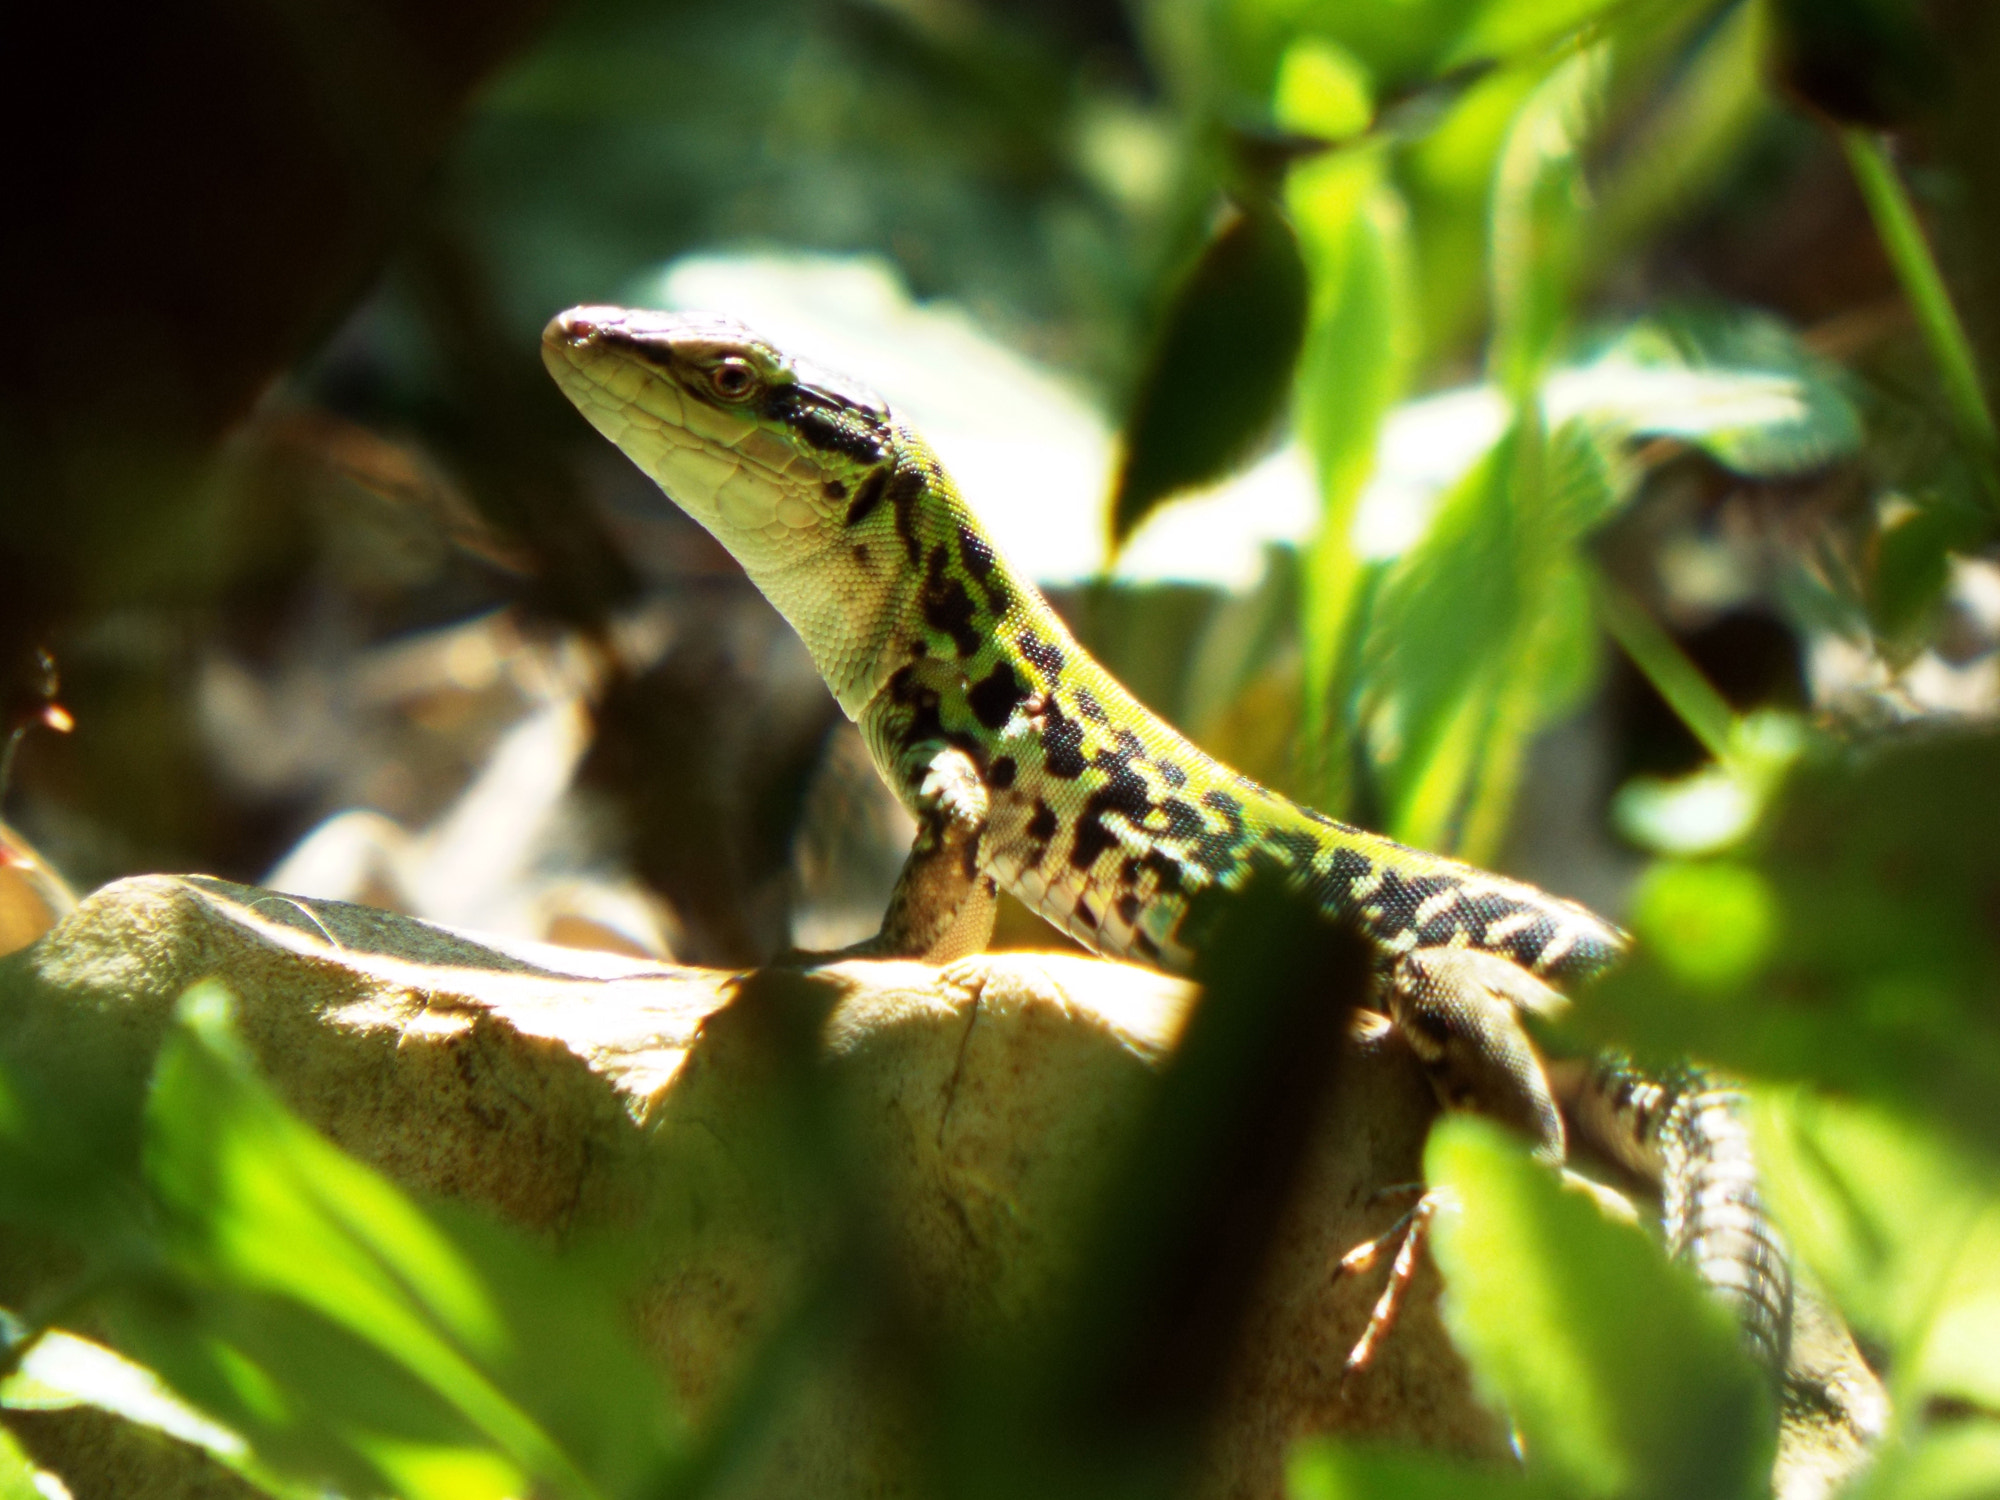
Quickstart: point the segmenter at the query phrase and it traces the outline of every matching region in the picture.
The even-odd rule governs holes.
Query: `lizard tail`
[[[1794,1293],[1790,1255],[1766,1207],[1758,1177],[1745,1096],[1733,1085],[1704,1070],[1685,1066],[1659,1079],[1641,1071],[1622,1055],[1606,1054],[1567,1074],[1559,1088],[1578,1137],[1590,1148],[1654,1186],[1661,1197],[1663,1229],[1671,1257],[1692,1267],[1707,1287],[1733,1313],[1748,1348],[1776,1381],[1783,1382],[1789,1362]]]

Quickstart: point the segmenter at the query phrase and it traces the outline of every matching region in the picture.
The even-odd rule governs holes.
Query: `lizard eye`
[[[735,357],[723,359],[710,370],[709,379],[712,388],[719,397],[733,401],[741,400],[750,395],[758,385],[758,376],[748,361]]]

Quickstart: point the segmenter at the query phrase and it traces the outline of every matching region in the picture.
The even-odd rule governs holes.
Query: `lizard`
[[[1654,1079],[1613,1055],[1565,1072],[1560,1096],[1522,1021],[1561,1009],[1565,988],[1604,970],[1626,951],[1626,935],[1578,903],[1347,824],[1296,803],[1221,764],[1150,712],[1080,646],[1042,595],[1011,568],[921,436],[872,393],[719,318],[584,305],[555,316],[542,335],[543,363],[579,412],[726,548],[799,634],[843,713],[857,723],[878,772],[916,819],[918,832],[877,935],[841,954],[949,961],[985,948],[1001,887],[1094,952],[1185,974],[1197,939],[1185,926],[1194,898],[1273,866],[1371,945],[1376,1007],[1406,1039],[1446,1107],[1473,1107],[1523,1131],[1546,1163],[1566,1161],[1565,1108],[1595,1147],[1660,1191],[1667,1244],[1732,1310],[1754,1357],[1782,1384],[1794,1293],[1788,1256],[1762,1205],[1739,1091],[1696,1068]],[[1403,1248],[1349,1367],[1363,1366],[1389,1323],[1422,1239],[1428,1196],[1403,1222]],[[1374,1241],[1341,1262],[1357,1268],[1374,1257]]]

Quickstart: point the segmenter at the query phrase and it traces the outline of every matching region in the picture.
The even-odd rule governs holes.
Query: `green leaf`
[[[2000,1087],[2000,891],[2000,734],[1974,733],[1906,735],[1860,749],[1813,744],[1777,794],[1767,824],[1737,855],[1766,889],[1775,924],[1766,959],[1731,975],[1678,973],[1666,951],[1695,944],[1664,927],[1658,953],[1646,925],[1665,908],[1642,908],[1635,957],[1595,989],[1582,1025],[1655,1055],[1695,1055],[1751,1076],[1809,1079],[1925,1120],[1989,1159],[2000,1158],[2000,1121],[1991,1105]]]
[[[1296,1448],[1288,1465],[1286,1493],[1290,1500],[1545,1500],[1567,1493],[1535,1476],[1505,1473],[1430,1454],[1389,1452],[1355,1444],[1317,1438]]]
[[[1592,581],[1596,612],[1625,652],[1706,749],[1720,761],[1728,758],[1735,719],[1729,704],[1651,615],[1611,580],[1593,571]]]
[[[1927,1400],[1955,1401],[1990,1410],[2000,1405],[2000,1197],[1991,1174],[1907,1114],[1796,1092],[1757,1100],[1758,1144],[1770,1201],[1797,1253],[1810,1265],[1854,1323],[1890,1349],[1901,1408],[1914,1412]]]
[[[37,1470],[12,1433],[0,1427],[0,1500],[47,1500],[47,1495],[35,1484]]]
[[[532,1476],[553,1493],[586,1498],[657,1468],[668,1456],[658,1381],[637,1357],[606,1293],[499,1230],[466,1217],[450,1232],[379,1175],[341,1152],[290,1115],[259,1079],[233,1027],[228,995],[211,984],[187,994],[159,1058],[148,1108],[144,1167],[156,1197],[168,1275],[134,1289],[119,1306],[119,1321],[141,1353],[182,1391],[248,1435],[273,1461],[348,1477],[371,1470],[412,1494],[501,1493]]]
[[[1367,128],[1373,116],[1370,79],[1365,69],[1346,49],[1323,37],[1309,36],[1292,43],[1281,60],[1273,93],[1273,116],[1281,128],[1331,141],[1340,141]]]
[[[1493,187],[1490,244],[1494,333],[1489,363],[1495,381],[1515,403],[1535,389],[1567,327],[1583,261],[1583,232],[1587,193],[1581,161],[1582,144],[1601,89],[1605,58],[1601,47],[1582,50],[1555,65],[1516,114],[1501,152]]]
[[[1810,353],[1786,326],[1771,316],[1738,310],[1708,310],[1656,316],[1626,329],[1591,361],[1556,378],[1551,391],[1552,407],[1609,422],[1635,435],[1682,437],[1726,467],[1749,478],[1784,479],[1811,472],[1859,452],[1863,428],[1838,368]]]
[[[1446,67],[1461,66],[1482,59],[1516,57],[1548,45],[1594,22],[1616,4],[1616,0],[1487,0],[1450,50],[1444,63]]]
[[[1949,582],[1952,555],[1974,552],[1991,532],[1991,515],[1936,493],[1921,505],[1893,493],[1878,501],[1873,566],[1867,581],[1869,617],[1893,650],[1915,651],[1929,645],[1927,626]]]
[[[1279,211],[1260,202],[1232,208],[1180,284],[1161,322],[1124,426],[1124,451],[1111,505],[1111,540],[1114,553],[1156,507],[1176,493],[1225,477],[1271,435],[1286,403],[1307,320],[1308,284],[1295,233]]]
[[[152,1372],[98,1343],[56,1329],[37,1337],[13,1373],[0,1382],[0,1406],[17,1410],[49,1410],[88,1405],[201,1447],[225,1459],[240,1457],[246,1450],[242,1439],[180,1401]]]
[[[1987,1500],[2000,1491],[2000,1424],[1989,1420],[1935,1425],[1915,1439],[1884,1452],[1865,1492],[1875,1500]]]
[[[1725,1310],[1631,1225],[1612,1222],[1585,1194],[1565,1189],[1522,1148],[1487,1121],[1457,1115],[1439,1123],[1426,1154],[1426,1178],[1455,1192],[1462,1207],[1439,1216],[1433,1243],[1447,1286],[1444,1316],[1480,1378],[1522,1430],[1531,1468],[1585,1494],[1663,1497],[1757,1495],[1766,1488],[1775,1430],[1769,1397]]]
[[[1495,686],[1519,622],[1521,577],[1511,499],[1518,435],[1509,435],[1447,496],[1424,540],[1397,563],[1382,584],[1370,626],[1363,690],[1369,709],[1369,748],[1382,776],[1391,832],[1426,847],[1451,847],[1460,797],[1490,715]],[[1485,643],[1479,651],[1465,649],[1474,640]]]
[[[1404,181],[1411,203],[1419,304],[1426,335],[1439,351],[1455,349],[1487,331],[1478,325],[1492,295],[1488,245],[1496,165],[1513,123],[1539,80],[1527,67],[1492,71],[1466,89],[1431,131],[1411,143],[1404,155]]]
[[[1596,653],[1588,597],[1574,551],[1579,528],[1607,509],[1610,470],[1590,455],[1593,439],[1579,429],[1547,438],[1531,414],[1487,453],[1442,503],[1421,541],[1404,553],[1384,577],[1371,618],[1362,682],[1371,754],[1379,771],[1390,832],[1423,847],[1460,849],[1473,859],[1489,857],[1501,838],[1528,738],[1571,703],[1587,682]]]
[[[1632,251],[1712,191],[1738,166],[1745,141],[1775,112],[1764,79],[1768,42],[1767,5],[1747,2],[1733,6],[1714,25],[1700,26],[1692,57],[1672,56],[1664,93],[1625,143],[1600,184],[1600,232],[1592,255],[1600,268]],[[1700,22],[1698,8],[1681,16]]]
[[[1382,422],[1407,381],[1415,337],[1405,211],[1399,197],[1382,180],[1382,159],[1375,153],[1352,153],[1308,164],[1293,174],[1289,196],[1302,236],[1313,281],[1313,314],[1300,367],[1295,409],[1301,435],[1314,457],[1322,496],[1322,520],[1312,544],[1301,602],[1307,662],[1304,685],[1308,732],[1324,767],[1338,767],[1347,760],[1343,703],[1351,685],[1340,682],[1340,663],[1350,659],[1362,622],[1354,607],[1363,568],[1352,543],[1355,509],[1371,472]],[[1340,806],[1339,788],[1322,777],[1322,799]]]
[[[1654,866],[1634,897],[1634,923],[1655,955],[1683,983],[1698,989],[1718,990],[1750,981],[1761,971],[1774,948],[1778,925],[1775,899],[1764,876],[1756,870],[1729,863],[1673,863]]]
[[[1986,397],[1975,353],[1908,194],[1896,172],[1883,141],[1868,131],[1848,130],[1842,138],[1854,175],[1936,364],[1946,400],[1969,458],[1975,463],[1989,504],[2000,506],[2000,431]],[[1861,0],[1851,0],[1843,8],[1862,9]]]
[[[1269,89],[1287,49],[1299,38],[1323,39],[1340,47],[1386,89],[1424,81],[1435,73],[1439,58],[1480,0],[1405,0],[1393,6],[1355,5],[1346,0],[1225,0],[1211,9],[1218,23],[1214,46],[1221,56],[1206,59],[1206,72],[1224,74],[1245,96],[1259,96]]]

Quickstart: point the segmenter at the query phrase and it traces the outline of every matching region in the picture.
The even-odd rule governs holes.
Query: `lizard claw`
[[[1334,1268],[1334,1277],[1365,1273],[1374,1267],[1392,1245],[1396,1250],[1389,1274],[1361,1335],[1347,1356],[1342,1378],[1343,1384],[1365,1372],[1400,1317],[1433,1221],[1441,1210],[1457,1208],[1456,1196],[1449,1189],[1400,1184],[1380,1190],[1377,1197],[1416,1191],[1418,1200],[1382,1234],[1361,1243],[1342,1256]]]

